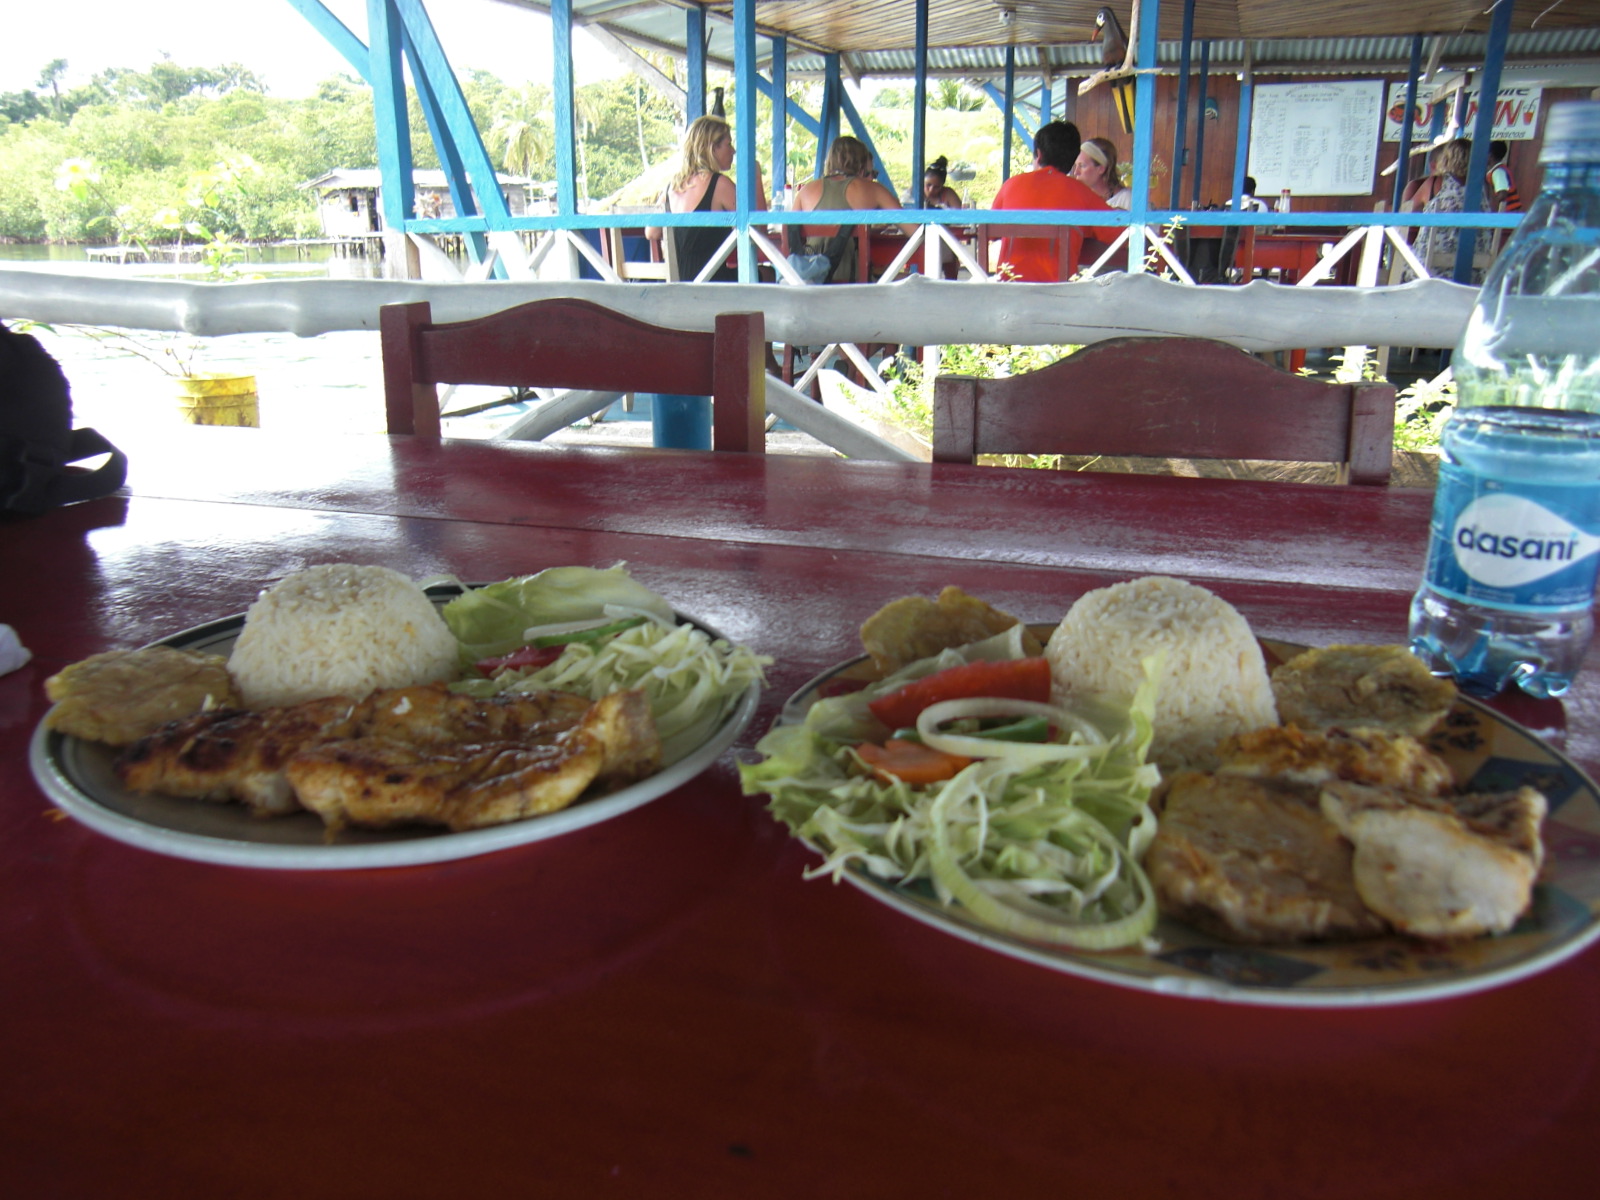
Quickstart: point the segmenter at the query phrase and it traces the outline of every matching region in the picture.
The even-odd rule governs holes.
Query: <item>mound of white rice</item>
[[[229,670],[245,704],[252,708],[282,706],[334,695],[362,698],[376,690],[453,679],[459,673],[458,644],[425,592],[405,576],[387,568],[334,563],[291,574],[262,593],[249,610],[228,662]]]
[[[1262,652],[1245,619],[1231,605],[1205,589],[1177,579],[1156,576],[1142,578],[1086,593],[1073,604],[1044,651],[1051,665],[1054,694],[1058,702],[1069,703],[1073,697],[1103,699],[1126,705],[1144,679],[1142,660],[1154,653],[1165,652],[1156,703],[1151,757],[1165,768],[1207,765],[1218,742],[1226,736],[1278,724],[1275,703]]]

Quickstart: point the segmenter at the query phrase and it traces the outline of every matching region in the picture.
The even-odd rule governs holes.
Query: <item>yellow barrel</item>
[[[178,405],[182,418],[191,424],[259,428],[258,400],[255,377],[248,375],[202,375],[179,377]]]

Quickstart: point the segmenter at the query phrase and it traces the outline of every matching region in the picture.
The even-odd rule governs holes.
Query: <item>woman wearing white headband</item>
[[[1114,144],[1105,138],[1091,138],[1083,142],[1071,173],[1103,199],[1109,207],[1126,210],[1130,208],[1131,192],[1119,182],[1117,151]]]

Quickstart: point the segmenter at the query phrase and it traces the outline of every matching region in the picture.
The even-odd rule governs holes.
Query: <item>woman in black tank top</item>
[[[725,174],[731,168],[734,156],[731,128],[723,118],[704,115],[690,124],[685,136],[680,167],[670,184],[664,201],[669,212],[697,212],[732,211],[737,200],[733,180]],[[678,278],[684,282],[693,281],[726,241],[730,229],[726,226],[670,227],[678,264]],[[725,262],[707,277],[710,282],[737,282],[737,268]],[[753,210],[767,207],[759,182]],[[698,200],[691,208],[687,205],[699,187]]]

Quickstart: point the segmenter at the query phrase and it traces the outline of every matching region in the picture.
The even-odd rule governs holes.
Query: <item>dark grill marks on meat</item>
[[[132,746],[117,763],[118,776],[131,790],[218,801],[238,800],[263,817],[312,807],[333,829],[346,824],[389,825],[413,820],[467,829],[565,807],[592,785],[603,791],[653,773],[660,766],[660,744],[643,693],[622,693],[592,704],[586,697],[554,692],[511,694],[481,699],[449,692],[442,684],[380,691],[360,703],[336,697],[275,710],[212,712],[176,721]],[[381,793],[383,801],[351,800]]]

